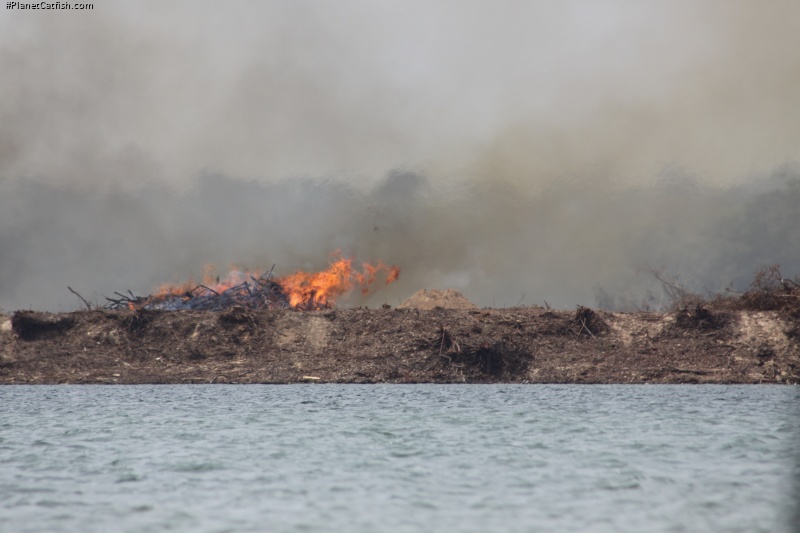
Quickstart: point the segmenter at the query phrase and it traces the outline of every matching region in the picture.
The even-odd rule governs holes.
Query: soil
[[[422,289],[414,294],[407,300],[398,306],[398,308],[410,308],[424,310],[430,310],[438,308],[447,309],[476,309],[479,307],[466,298],[459,292],[453,289],[447,289],[446,291]]]
[[[291,310],[168,311],[119,311],[91,310],[57,314],[22,311],[0,317],[0,384],[45,383],[292,383],[296,382],[389,383],[792,383],[800,382],[800,314],[781,309],[767,310],[696,306],[671,313],[610,313],[581,307],[574,311],[559,311],[535,307],[478,309],[455,291],[434,295],[434,306],[417,295],[401,308],[354,308],[307,312]]]

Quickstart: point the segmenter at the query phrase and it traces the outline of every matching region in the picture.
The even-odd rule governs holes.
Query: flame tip
[[[328,268],[319,272],[308,272],[300,271],[281,277],[273,277],[270,282],[279,285],[281,293],[291,307],[308,310],[328,308],[335,304],[336,300],[358,287],[363,295],[367,295],[373,290],[379,272],[386,272],[385,285],[398,280],[400,269],[394,265],[388,266],[380,260],[375,263],[364,262],[360,272],[353,267],[354,258],[342,256],[341,251],[337,250],[331,254]],[[197,284],[192,278],[180,285],[161,285],[155,294],[148,299],[158,301],[179,299],[185,302],[191,301],[195,296],[194,291],[201,287],[207,292],[218,294],[252,280],[260,280],[262,273],[241,269],[235,264],[231,264],[230,270],[224,278],[216,274],[216,270],[212,264],[205,264],[204,269],[203,284]]]

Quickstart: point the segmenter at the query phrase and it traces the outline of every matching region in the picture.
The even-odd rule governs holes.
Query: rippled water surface
[[[791,531],[792,474],[800,388],[767,386],[315,385],[279,386],[9,386],[0,388],[0,532],[216,531],[459,532],[520,531]]]

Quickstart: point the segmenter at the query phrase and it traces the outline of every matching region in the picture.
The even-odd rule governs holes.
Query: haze
[[[62,310],[80,306],[67,285],[96,301],[118,289],[146,294],[158,284],[198,276],[206,263],[292,271],[323,268],[335,248],[364,261],[382,260],[402,267],[401,280],[367,299],[351,298],[349,304],[397,304],[419,288],[457,288],[479,305],[548,304],[565,309],[580,304],[622,309],[663,307],[659,285],[645,270],[654,268],[696,290],[743,289],[759,266],[778,262],[787,276],[800,274],[800,35],[796,30],[800,4],[791,1],[373,2],[302,0],[290,2],[96,2],[93,11],[1,11],[0,37],[0,308]]]

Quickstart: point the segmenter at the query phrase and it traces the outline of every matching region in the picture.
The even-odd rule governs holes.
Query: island
[[[800,380],[800,290],[771,295],[769,303],[748,295],[686,305],[669,312],[612,312],[581,307],[570,311],[544,307],[478,308],[456,291],[422,291],[397,308],[337,308],[309,311],[286,309],[253,310],[236,306],[222,311],[128,309],[124,310],[89,309],[65,313],[22,311],[0,316],[0,384],[350,383],[642,383],[797,384]]]

